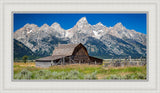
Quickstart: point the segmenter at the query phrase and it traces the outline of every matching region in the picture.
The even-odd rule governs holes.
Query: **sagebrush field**
[[[103,80],[105,79],[110,80],[114,79],[119,80],[130,80],[135,79],[133,80],[142,79],[146,80],[146,66],[142,66],[122,67],[104,67],[101,65],[93,65],[83,64],[63,65],[54,66],[47,68],[41,68],[35,67],[35,63],[34,62],[24,63],[20,62],[16,63],[15,61],[14,66],[14,79],[23,80],[21,79],[30,80],[44,80],[48,79],[69,80]]]

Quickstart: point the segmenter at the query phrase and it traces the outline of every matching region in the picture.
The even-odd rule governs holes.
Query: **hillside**
[[[37,57],[35,53],[33,53],[30,49],[20,42],[14,39],[14,59],[22,59],[23,56],[26,55],[28,56],[28,59],[33,59]]]

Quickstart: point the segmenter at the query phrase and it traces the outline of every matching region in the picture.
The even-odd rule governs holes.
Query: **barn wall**
[[[74,56],[74,60],[77,60],[82,62],[83,64],[84,62],[87,63],[89,59],[88,53],[85,49],[84,47],[80,46],[76,48],[73,55]]]
[[[94,57],[90,57],[91,62],[89,63],[94,64],[95,64],[95,62],[96,60],[96,64],[102,65],[101,64],[104,62],[102,61],[104,60],[100,59]]]
[[[51,62],[34,62],[36,63],[36,67],[50,67],[51,66]]]

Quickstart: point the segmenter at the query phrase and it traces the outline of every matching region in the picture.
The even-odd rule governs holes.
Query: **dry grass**
[[[24,63],[20,62],[14,62],[14,65],[17,65],[25,67],[33,67],[31,66],[35,67],[35,62]]]
[[[98,74],[96,75],[99,80],[104,79],[106,75],[102,74]]]

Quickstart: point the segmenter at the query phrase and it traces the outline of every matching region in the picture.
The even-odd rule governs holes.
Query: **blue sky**
[[[26,13],[15,13],[14,16],[14,32],[19,29],[23,27],[24,25],[28,23],[31,24],[35,24],[39,26],[39,27],[46,23],[46,24],[50,25],[54,23],[55,22],[59,23],[63,29],[69,29],[73,27],[77,22],[80,18],[85,17],[86,17],[89,24],[94,25],[100,22],[108,27],[113,27],[116,23],[120,22],[128,29],[133,29],[139,32],[146,34],[147,30],[147,14],[143,13],[137,13],[139,14],[131,13],[128,14],[124,13],[117,13],[119,14],[113,13],[80,13],[76,14],[72,13],[52,13],[48,14],[42,13],[40,14],[36,13],[32,14]]]

